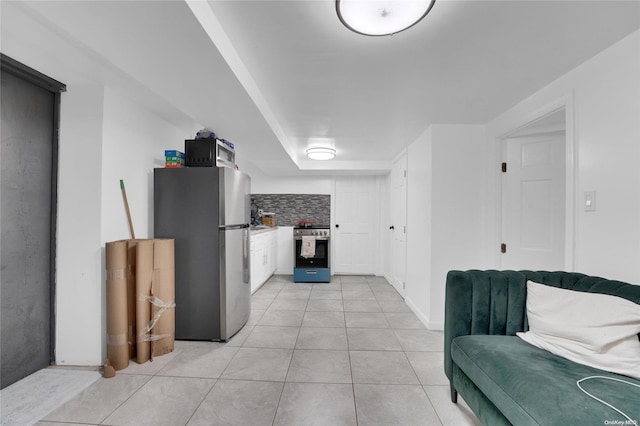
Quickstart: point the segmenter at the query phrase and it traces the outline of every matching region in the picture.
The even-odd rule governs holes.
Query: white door
[[[506,172],[503,172],[503,220],[502,269],[564,270],[565,239],[565,131],[557,132],[510,138],[505,141],[506,163]]]
[[[335,184],[336,193],[335,212],[335,225],[332,235],[333,241],[331,265],[334,273],[343,274],[375,274],[375,268],[374,260],[375,256],[374,220],[376,212],[374,210],[375,178],[370,176],[363,177],[354,176],[352,177],[337,177]]]
[[[390,218],[391,222],[390,227],[392,245],[391,264],[391,272],[392,284],[403,298],[405,294],[406,270],[406,234],[407,212],[407,158],[404,154],[393,163],[391,175],[391,213]]]

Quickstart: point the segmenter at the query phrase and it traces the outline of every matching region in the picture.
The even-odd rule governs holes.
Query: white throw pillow
[[[640,342],[637,335],[640,331],[640,305],[616,296],[570,290],[527,281],[527,299],[526,306],[530,331],[517,333],[518,337],[535,346],[572,361],[607,371],[640,379]]]

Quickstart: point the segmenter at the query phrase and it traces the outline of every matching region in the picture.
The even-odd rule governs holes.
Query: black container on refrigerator
[[[235,149],[223,140],[219,139],[197,139],[193,140],[185,140],[185,165],[188,167],[215,167],[213,166],[235,168]]]

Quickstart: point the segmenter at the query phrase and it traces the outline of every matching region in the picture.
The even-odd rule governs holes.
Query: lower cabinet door
[[[252,293],[256,290],[275,273],[277,265],[277,255],[276,251],[277,241],[277,232],[271,231],[249,237],[250,238],[251,252],[251,289]]]

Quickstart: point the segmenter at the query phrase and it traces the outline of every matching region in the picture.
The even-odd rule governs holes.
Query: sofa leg
[[[450,391],[451,399],[452,403],[457,403],[457,399],[458,393],[454,387],[453,384],[450,384]]]

